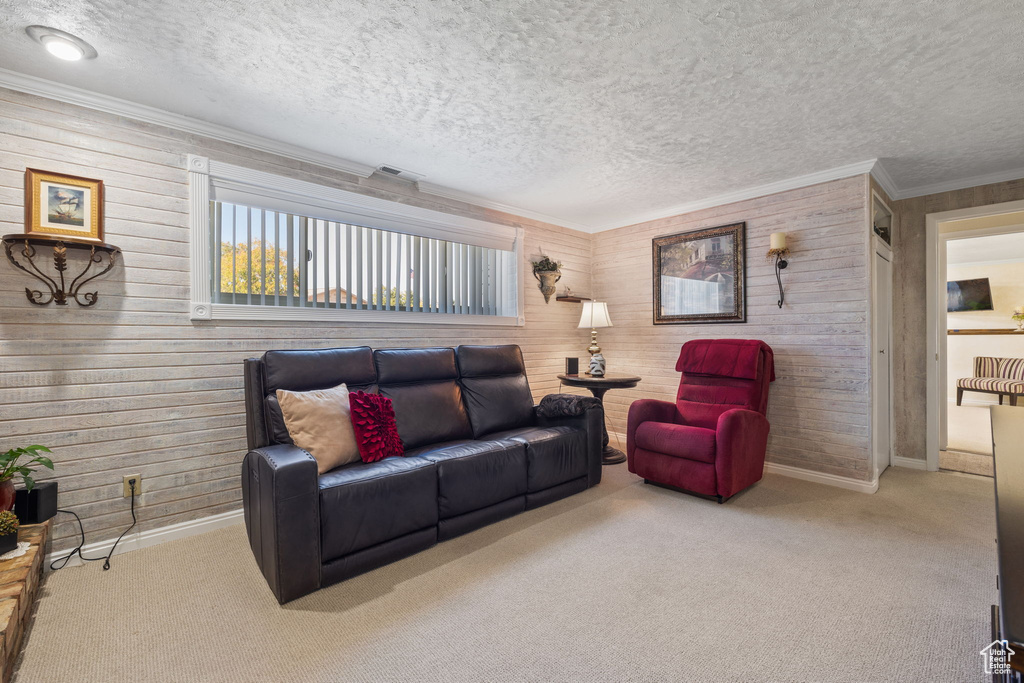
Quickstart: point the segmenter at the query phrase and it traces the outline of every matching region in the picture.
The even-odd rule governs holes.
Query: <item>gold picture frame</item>
[[[36,169],[26,169],[25,180],[25,234],[34,236],[61,237],[81,241],[103,243],[103,181],[64,174],[53,173]]]

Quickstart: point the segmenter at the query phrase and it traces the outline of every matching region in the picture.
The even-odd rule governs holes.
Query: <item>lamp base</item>
[[[598,353],[591,356],[589,367],[588,374],[594,377],[601,377],[605,376],[606,362],[604,356]]]

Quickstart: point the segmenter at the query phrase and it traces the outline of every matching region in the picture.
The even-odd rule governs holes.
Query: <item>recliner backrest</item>
[[[463,398],[475,438],[497,431],[529,426],[534,423],[534,409],[533,400],[525,372],[525,366],[520,348],[516,345],[481,346],[477,345],[460,345],[456,350],[460,380],[463,390]]]
[[[277,389],[293,391],[307,391],[330,388],[346,383],[350,391],[360,390],[372,393],[377,392],[376,375],[372,349],[365,347],[302,350],[268,350],[261,359],[263,386],[264,412],[269,443],[293,443],[286,428],[276,394]]]
[[[406,450],[418,446],[471,438],[472,431],[462,398],[453,348],[422,348],[418,349],[384,349],[374,351],[379,393],[392,400],[399,435]]]
[[[714,430],[722,413],[735,408],[744,408],[766,414],[769,382],[774,380],[774,361],[771,347],[757,340],[694,340],[683,345],[676,368],[682,375],[675,403],[685,424]]]

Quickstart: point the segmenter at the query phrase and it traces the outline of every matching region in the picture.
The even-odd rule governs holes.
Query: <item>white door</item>
[[[892,297],[892,264],[887,256],[877,252],[874,256],[874,345],[873,381],[873,433],[874,467],[876,476],[881,474],[891,463],[891,426],[892,422],[891,389],[892,364],[891,359]]]

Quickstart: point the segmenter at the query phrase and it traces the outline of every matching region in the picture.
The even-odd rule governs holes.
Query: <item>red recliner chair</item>
[[[762,478],[769,428],[766,411],[770,382],[775,380],[772,348],[761,340],[692,340],[682,346],[676,369],[682,376],[675,403],[650,399],[637,400],[630,405],[627,428],[627,455],[629,471],[643,477],[645,481],[715,498],[720,503]]]

